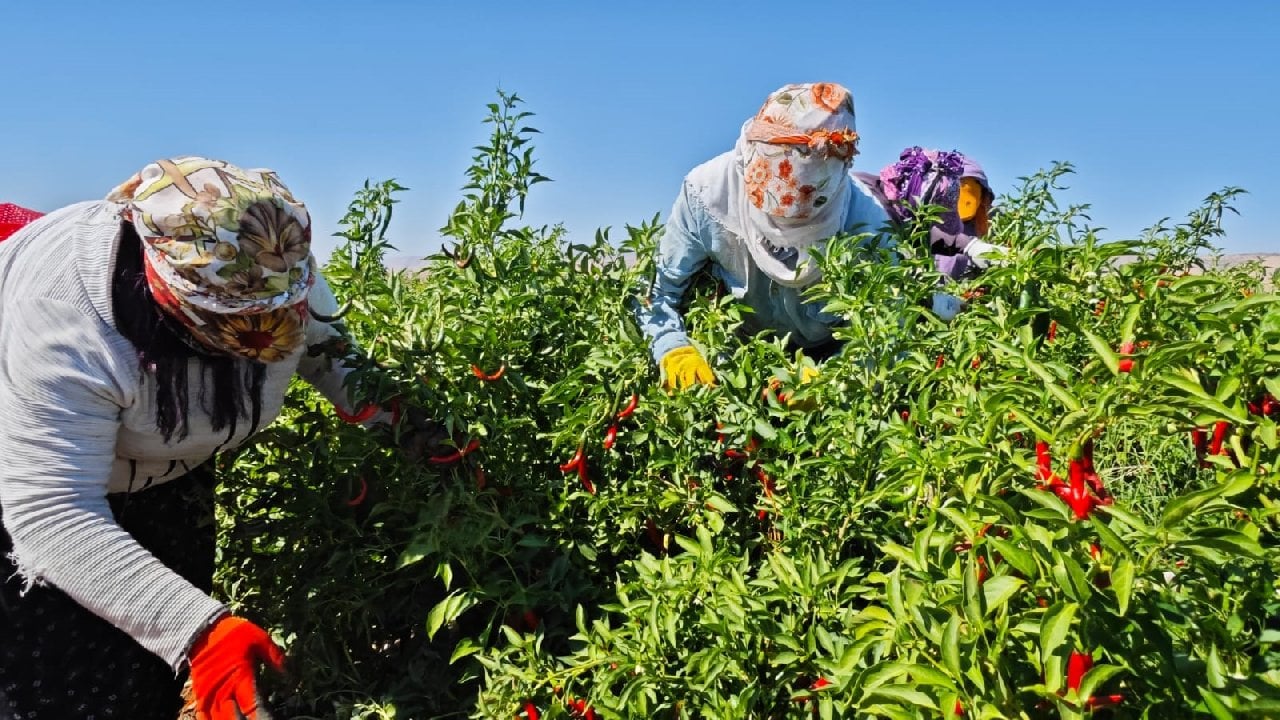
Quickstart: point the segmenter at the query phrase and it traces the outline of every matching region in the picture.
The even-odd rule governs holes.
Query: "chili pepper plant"
[[[284,415],[250,448],[222,459],[220,589],[238,609],[276,629],[293,658],[293,675],[276,686],[276,702],[295,717],[393,718],[1270,717],[1280,715],[1277,519],[1280,473],[1280,304],[1259,268],[1206,265],[1237,189],[1214,193],[1182,223],[1156,225],[1136,240],[1104,241],[1081,208],[1054,200],[1072,169],[1064,163],[1026,178],[996,205],[989,239],[1010,249],[1005,262],[948,291],[968,298],[966,310],[947,325],[925,310],[940,278],[929,269],[924,221],[891,237],[839,236],[818,257],[823,273],[810,298],[842,317],[840,353],[821,362],[788,348],[785,338],[742,335],[743,307],[712,289],[691,297],[685,318],[693,341],[718,372],[716,386],[664,393],[634,316],[651,286],[659,217],[576,243],[560,228],[522,225],[523,203],[538,182],[526,112],[516,95],[502,94],[488,109],[489,141],[477,149],[462,198],[442,230],[448,244],[416,271],[387,271],[391,214],[406,189],[389,180],[360,188],[343,223],[343,244],[324,269],[344,307],[333,320],[345,337],[317,350],[354,368],[350,390],[357,401],[421,409],[444,428],[446,462],[413,461],[397,449],[409,427],[373,428],[342,422],[304,385],[293,387]]]

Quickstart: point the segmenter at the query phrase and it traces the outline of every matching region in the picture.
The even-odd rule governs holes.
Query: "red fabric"
[[[191,690],[194,696],[198,717],[210,720],[255,720],[258,716],[255,674],[258,665],[263,662],[278,672],[283,672],[285,657],[283,651],[273,642],[265,631],[247,620],[232,616],[225,616],[209,628],[193,645],[190,661]]]
[[[0,203],[0,242],[5,239],[27,224],[44,215],[45,214],[10,203]]]

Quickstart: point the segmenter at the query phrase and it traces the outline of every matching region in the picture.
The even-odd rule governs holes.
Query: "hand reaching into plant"
[[[972,259],[975,266],[984,270],[993,265],[1004,265],[1009,250],[1002,246],[996,245],[980,240],[975,239],[965,246],[963,252]]]
[[[191,690],[195,700],[196,716],[203,720],[264,720],[267,716],[265,710],[260,711],[255,675],[258,664],[265,664],[277,672],[283,672],[285,655],[264,630],[242,618],[227,615],[218,620],[194,643],[190,655]]]
[[[399,432],[396,442],[403,455],[412,462],[418,462],[425,459],[434,461],[438,458],[447,459],[454,455],[461,456],[460,445],[454,447],[449,444],[450,436],[442,425],[430,417],[424,409],[417,407],[408,407],[399,421]]]
[[[712,369],[698,351],[690,345],[668,351],[662,358],[660,363],[664,378],[664,387],[668,390],[683,389],[696,384],[715,385],[715,378]]]

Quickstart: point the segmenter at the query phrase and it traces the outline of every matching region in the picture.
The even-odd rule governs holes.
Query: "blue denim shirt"
[[[790,333],[792,341],[802,347],[811,347],[830,341],[832,328],[840,321],[839,317],[823,312],[821,303],[806,303],[801,298],[804,288],[789,287],[775,282],[758,268],[743,240],[716,221],[685,183],[674,205],[658,247],[656,277],[648,303],[638,306],[637,316],[643,331],[650,340],[652,355],[657,362],[669,351],[690,344],[678,307],[695,274],[707,266],[733,295],[754,310],[743,322],[748,333],[770,329],[780,335]],[[855,178],[845,230],[851,233],[878,232],[889,223],[888,215],[863,184]]]

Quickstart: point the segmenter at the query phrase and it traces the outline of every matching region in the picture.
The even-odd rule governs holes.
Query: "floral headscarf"
[[[832,83],[789,84],[770,94],[758,112],[744,124],[733,153],[732,171],[726,176],[704,177],[696,171],[691,177],[698,185],[705,207],[724,225],[743,240],[760,270],[779,284],[796,287],[811,284],[821,275],[815,263],[808,262],[808,251],[844,229],[853,183],[847,174],[857,150],[854,103],[848,89]]]
[[[316,275],[310,249],[310,215],[271,170],[244,170],[222,161],[191,156],[155,161],[114,190],[106,198],[122,205],[121,218],[132,224],[143,241],[146,274],[154,298],[167,313],[182,323],[202,345],[219,352],[265,362],[280,361],[302,345],[307,309],[305,300]]]

